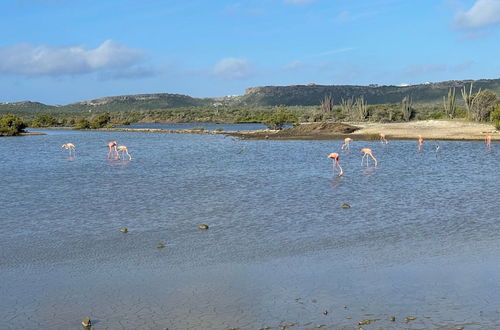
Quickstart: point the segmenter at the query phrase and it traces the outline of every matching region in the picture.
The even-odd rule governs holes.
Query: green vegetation
[[[472,116],[475,121],[484,121],[490,119],[490,114],[497,103],[497,98],[496,94],[492,91],[488,89],[477,92],[473,97],[474,101],[471,108],[471,112]]]
[[[407,96],[405,96],[402,101],[401,106],[402,104],[402,109],[403,119],[408,122],[409,120],[413,118],[414,113],[412,105],[412,101],[411,97]]]
[[[58,122],[56,118],[52,115],[48,114],[37,114],[34,119],[33,119],[29,125],[31,127],[37,128],[42,127],[50,127],[57,126]]]
[[[282,105],[276,110],[265,120],[262,122],[270,129],[279,130],[283,129],[285,124],[298,124],[298,119],[293,113],[289,112],[287,108],[283,105]]]
[[[272,128],[280,129],[286,123],[334,121],[365,121],[388,122],[430,119],[460,118],[479,121],[493,120],[494,114],[500,93],[500,79],[494,80],[456,81],[400,87],[396,86],[273,86],[248,88],[245,95],[219,98],[206,98],[200,99],[178,94],[149,94],[109,97],[61,106],[51,106],[33,102],[0,103],[0,114],[14,114],[23,118],[30,127],[40,127],[61,126],[82,129],[104,128],[120,125],[126,125],[136,122],[193,122],[240,123],[263,123]],[[456,97],[455,92],[457,88],[461,90],[462,98]]]
[[[450,119],[454,118],[456,114],[456,108],[457,110],[456,103],[456,92],[454,87],[449,89],[448,95],[447,97],[443,96],[443,101],[445,113],[447,114]]]
[[[491,114],[491,121],[492,121],[494,125],[496,130],[500,131],[500,104],[496,104],[495,107],[494,111]]]
[[[6,114],[8,115],[3,115],[0,119],[0,136],[11,136],[18,135],[23,132],[24,132],[24,130],[27,126],[25,122],[19,116],[12,114]]]

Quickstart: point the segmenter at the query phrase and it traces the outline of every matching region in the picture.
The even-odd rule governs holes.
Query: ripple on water
[[[417,314],[416,327],[453,326],[469,321],[487,328],[499,320],[491,308],[499,292],[498,283],[486,275],[499,273],[489,258],[499,252],[498,196],[500,177],[497,152],[486,152],[483,144],[472,142],[441,142],[439,156],[428,147],[418,154],[415,142],[393,141],[384,146],[378,143],[353,141],[350,152],[339,152],[340,141],[236,141],[222,136],[99,132],[50,131],[48,135],[6,139],[0,145],[0,164],[4,194],[0,194],[2,208],[0,240],[0,283],[5,301],[0,304],[0,316],[18,328],[66,328],[89,314],[102,328],[155,328],[168,327],[201,328],[278,326],[281,321],[320,324],[336,328],[353,326],[369,312],[384,321],[394,313],[400,321],[408,314]],[[113,139],[128,146],[133,161],[108,161],[106,142]],[[379,161],[378,168],[362,168],[360,147],[370,147]],[[334,178],[330,160],[325,157],[331,152],[338,152],[346,175]],[[77,146],[75,159],[69,160],[59,145],[70,141]],[[207,231],[198,230],[199,223],[210,225]],[[164,242],[165,249],[155,249],[157,242]],[[377,321],[380,326],[391,327],[390,323]],[[127,235],[118,231],[127,226]]]

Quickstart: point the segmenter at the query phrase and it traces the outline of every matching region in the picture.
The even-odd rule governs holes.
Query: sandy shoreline
[[[409,140],[417,139],[420,134],[426,140],[466,140],[475,141],[484,140],[484,132],[491,132],[491,141],[500,141],[500,132],[495,130],[494,126],[490,123],[482,123],[453,120],[426,120],[420,121],[389,123],[357,122],[339,123],[304,123],[295,128],[280,130],[228,131],[217,131],[193,129],[169,129],[147,128],[117,128],[95,129],[90,130],[125,132],[160,133],[185,134],[220,134],[232,136],[242,139],[253,139],[258,140],[262,139],[281,140],[339,140],[349,137],[358,140],[379,140],[379,133],[384,133],[388,139]],[[37,135],[46,133],[34,132],[28,132],[21,135]],[[43,129],[73,129],[67,128],[53,127]]]
[[[345,123],[359,128],[351,133],[340,132],[331,127],[323,129],[317,127],[322,123],[304,124],[300,126],[306,127],[310,125],[311,129],[307,130],[302,129],[300,132],[292,133],[291,130],[275,131],[268,130],[264,131],[241,132],[225,133],[244,139],[268,139],[291,140],[319,140],[342,139],[346,137],[350,137],[359,140],[379,140],[379,133],[384,133],[388,139],[410,140],[417,139],[419,135],[428,140],[484,140],[484,136],[483,132],[490,132],[492,141],[500,141],[500,132],[496,131],[492,124],[462,121],[442,120],[428,120],[424,121],[418,121],[394,123],[369,123],[365,122]]]

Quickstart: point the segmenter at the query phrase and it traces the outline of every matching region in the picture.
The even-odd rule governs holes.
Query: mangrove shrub
[[[27,126],[26,124],[21,117],[11,114],[5,114],[7,115],[3,115],[0,119],[0,135],[5,136],[10,136],[17,135],[23,132],[24,132],[24,130]]]

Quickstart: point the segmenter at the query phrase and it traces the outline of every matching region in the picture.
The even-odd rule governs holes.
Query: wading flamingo
[[[420,134],[418,137],[418,151],[421,152],[422,150],[422,146],[424,142],[424,140]]]
[[[339,163],[339,154],[337,153],[332,153],[327,156],[327,157],[333,160],[333,169],[334,173],[336,168],[340,169],[339,170],[339,172],[338,176],[342,176],[343,175],[343,171],[342,168]]]
[[[378,163],[377,159],[373,156],[372,151],[371,149],[367,148],[362,148],[360,151],[364,154],[362,158],[362,160],[361,164],[363,165],[363,162],[366,157],[366,162],[368,167],[368,156],[370,156],[374,161],[374,166],[377,167]]]
[[[353,139],[351,138],[346,138],[345,137],[344,142],[341,147],[342,150],[348,150],[349,148],[349,143],[353,141]]]
[[[115,141],[110,141],[108,144],[108,149],[109,147],[108,154],[108,159],[110,159],[113,152],[114,150],[115,155],[115,159],[118,159],[119,155],[117,149],[117,142]]]
[[[388,142],[386,138],[386,137],[385,133],[380,133],[379,136],[380,136],[380,140],[382,144],[387,144]]]
[[[129,160],[131,160],[131,156],[128,152],[128,151],[127,147],[122,145],[122,146],[117,146],[118,152],[122,152],[122,156],[123,160],[124,158],[125,153],[129,158]]]
[[[485,143],[487,147],[487,148],[491,148],[491,133],[487,132],[483,132],[483,133],[485,136]]]
[[[68,150],[69,150],[69,156],[71,157],[73,152],[73,157],[75,154],[75,145],[71,143],[67,143],[62,145],[62,148],[64,148]]]

